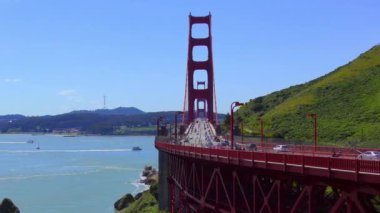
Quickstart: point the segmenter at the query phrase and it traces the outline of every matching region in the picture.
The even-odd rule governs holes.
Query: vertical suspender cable
[[[187,103],[187,95],[188,79],[188,70],[187,68],[186,73],[185,89],[184,103],[183,107],[182,122],[183,127],[185,124],[185,115]]]

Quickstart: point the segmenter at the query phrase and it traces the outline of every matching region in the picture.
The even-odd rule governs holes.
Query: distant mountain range
[[[157,118],[161,116],[165,117],[165,122],[170,123],[174,123],[174,117],[175,111],[145,112],[134,107],[121,107],[113,109],[100,109],[92,111],[86,110],[73,111],[68,113],[56,115],[38,116],[8,115],[0,116],[0,132],[5,133],[30,132],[61,133],[66,134],[95,134],[114,135],[143,134],[155,134],[155,129]],[[224,115],[220,114],[218,118],[223,119]]]

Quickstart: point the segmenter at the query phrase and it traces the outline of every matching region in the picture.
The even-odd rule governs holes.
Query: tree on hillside
[[[230,119],[231,117],[229,113],[227,113],[223,121],[222,125],[222,129],[225,131],[229,131],[230,129]]]

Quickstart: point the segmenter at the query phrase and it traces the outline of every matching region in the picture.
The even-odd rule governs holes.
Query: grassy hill
[[[333,144],[346,145],[349,143],[353,143],[363,146],[380,146],[380,46],[375,46],[354,60],[326,75],[304,84],[295,86],[261,97],[255,98],[240,108],[237,112],[238,119],[241,120],[246,128],[246,133],[255,134],[259,134],[258,118],[262,117],[265,124],[265,133],[267,136],[278,137],[296,141],[311,142],[313,137],[312,126],[312,120],[306,116],[309,113],[316,113],[318,117],[318,138],[321,143],[326,144]]]
[[[115,211],[118,213],[164,213],[168,212],[166,211],[159,210],[158,195],[158,183],[154,183],[156,184],[151,185],[149,190],[142,192],[142,193],[141,197],[128,205],[128,207],[120,211]]]

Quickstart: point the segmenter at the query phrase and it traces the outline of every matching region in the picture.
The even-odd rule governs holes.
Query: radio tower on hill
[[[103,99],[103,109],[106,109],[106,96],[104,94]]]

